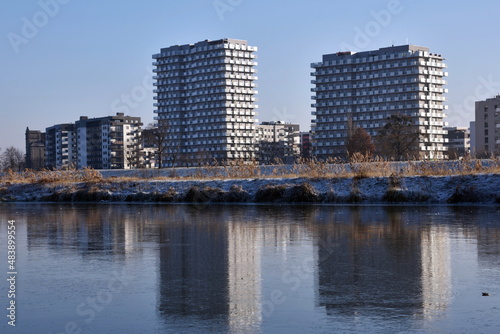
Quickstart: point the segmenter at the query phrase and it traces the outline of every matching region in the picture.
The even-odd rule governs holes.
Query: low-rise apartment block
[[[77,168],[90,167],[96,169],[128,169],[140,167],[142,154],[141,152],[140,135],[142,123],[140,117],[136,117],[126,116],[122,113],[117,113],[117,115],[98,118],[90,118],[83,116],[75,123],[76,131],[77,153]]]
[[[45,166],[51,169],[72,168],[76,168],[76,147],[75,124],[59,124],[46,128],[45,153]]]

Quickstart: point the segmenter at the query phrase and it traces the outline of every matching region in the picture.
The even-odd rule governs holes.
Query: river
[[[1,333],[315,333],[500,333],[500,206],[391,206],[285,205],[281,206],[237,205],[57,204],[0,204],[0,285]],[[7,258],[9,226],[15,226],[15,236],[14,267],[10,268]],[[15,302],[15,322],[9,325],[9,304]],[[13,275],[15,296],[9,295]]]

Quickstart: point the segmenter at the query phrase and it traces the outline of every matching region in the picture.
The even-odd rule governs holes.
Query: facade
[[[300,156],[300,126],[297,124],[290,124],[280,121],[264,122],[256,126],[257,130],[258,154],[259,163],[264,164],[272,164],[280,161],[287,164],[294,163]]]
[[[475,155],[478,157],[489,156],[492,154],[500,154],[500,95],[499,95],[484,101],[477,101],[475,105],[475,129],[474,133],[475,151]]]
[[[476,134],[475,121],[471,121],[470,124],[469,128],[470,130],[470,152],[472,156],[475,156],[476,154],[476,144],[475,142],[476,138]]]
[[[471,145],[470,136],[470,132],[468,128],[464,127],[447,127],[443,129],[447,131],[446,139],[448,139],[448,152],[447,154],[450,159],[456,159],[464,157],[470,154],[470,143]]]
[[[163,163],[164,167],[173,165],[180,166],[196,166],[216,161],[223,162],[234,160],[252,160],[256,158],[255,150],[256,94],[256,47],[249,46],[245,40],[222,39],[214,41],[203,41],[195,44],[179,45],[163,48],[159,54],[153,55],[156,76],[154,76],[155,81],[156,119],[159,124],[167,124],[168,129],[167,144],[170,152],[174,151],[176,159],[172,159],[167,155]]]
[[[304,159],[311,159],[312,157],[311,151],[312,147],[311,142],[311,136],[310,132],[301,132],[300,135],[300,144],[301,158]]]
[[[25,160],[25,168],[38,170],[44,168],[45,162],[45,133],[38,130],[30,130],[27,126],[25,136],[26,155]]]
[[[76,147],[75,124],[58,124],[60,125],[55,125],[46,129],[45,154],[45,166],[51,169],[56,169],[76,167]]]
[[[117,115],[99,118],[89,118],[85,116],[80,117],[80,120],[76,122],[77,158],[77,168],[90,167],[94,169],[129,169],[139,167],[141,163],[141,147],[140,143],[141,121],[141,117],[134,117],[126,116],[122,113],[117,113]]]
[[[386,47],[378,50],[357,53],[351,52],[341,52],[323,56],[322,62],[312,64],[314,80],[313,97],[315,101],[313,114],[316,118],[312,120],[313,144],[314,154],[321,159],[335,156],[346,157],[346,142],[348,134],[348,121],[352,120],[356,126],[364,128],[372,137],[376,136],[380,128],[384,126],[388,117],[394,114],[410,116],[420,131],[419,152],[421,158],[441,159],[445,157],[446,145],[444,126],[444,111],[448,107],[444,105],[445,97],[442,95],[448,91],[442,87],[447,83],[443,79],[447,74],[444,70],[446,66],[441,55],[430,53],[428,48],[411,45]]]

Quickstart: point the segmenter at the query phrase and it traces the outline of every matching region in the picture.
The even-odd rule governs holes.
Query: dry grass
[[[40,170],[42,171],[26,170],[25,172],[17,173],[10,170],[6,171],[0,178],[0,183],[7,184],[35,184],[51,184],[60,183],[62,184],[79,182],[94,183],[103,182],[104,179],[101,173],[90,168],[85,168],[81,170]]]
[[[48,170],[36,171],[30,170],[20,173],[9,171],[0,176],[0,185],[19,184],[64,184],[81,182],[88,183],[101,183],[114,182],[118,183],[134,181],[138,182],[148,180],[214,180],[259,178],[263,179],[286,178],[322,179],[341,178],[352,178],[361,179],[371,177],[383,177],[434,176],[468,175],[494,173],[500,173],[500,158],[494,158],[487,160],[464,159],[459,161],[424,161],[392,162],[377,158],[367,158],[360,155],[351,158],[350,162],[346,163],[337,159],[330,159],[326,161],[319,161],[314,159],[302,160],[293,165],[276,164],[272,166],[260,166],[254,161],[248,162],[238,161],[223,165],[215,164],[194,168],[187,174],[181,175],[174,169],[162,171],[155,170],[141,171],[124,176],[104,178],[101,173],[90,168],[79,170],[60,170],[52,171]]]

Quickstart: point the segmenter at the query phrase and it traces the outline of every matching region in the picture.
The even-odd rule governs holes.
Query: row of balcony
[[[255,95],[259,93],[251,88],[240,88],[228,87],[224,85],[215,86],[207,87],[203,85],[196,85],[186,90],[175,89],[175,87],[162,87],[158,89],[153,90],[154,93],[168,93],[167,97],[184,97],[203,96],[213,94],[226,94],[228,93],[232,94],[251,95]]]
[[[314,72],[311,72],[311,75],[317,77],[317,76],[330,78],[331,82],[337,79],[344,80],[343,76],[347,75],[348,80],[361,80],[391,77],[413,75],[430,75],[443,77],[448,75],[447,72],[432,70],[421,68],[414,68],[402,69],[399,67],[394,71],[389,70],[389,67],[385,68],[366,70],[355,68],[351,70],[342,69],[337,67],[338,68],[332,68],[320,69]],[[357,72],[369,72],[367,73],[361,73],[354,75]]]
[[[337,102],[341,99],[346,99],[352,101],[356,101],[355,104],[376,103],[394,101],[422,100],[437,101],[446,101],[446,98],[440,95],[411,94],[411,92],[398,92],[394,89],[389,89],[386,94],[370,94],[366,91],[353,93],[352,92],[336,93],[332,92],[326,93],[320,93],[312,97],[313,100],[318,100],[324,103],[332,104]]]
[[[240,109],[257,109],[258,105],[253,104],[249,103],[222,103],[200,104],[182,104],[182,107],[178,105],[176,106],[169,106],[165,103],[159,102],[161,103],[154,103],[154,107],[162,107],[158,109],[158,113],[162,113],[164,112],[168,113],[173,112],[184,112],[200,110],[215,109],[233,108]]]
[[[218,73],[223,72],[227,73],[228,72],[235,74],[257,73],[257,70],[249,66],[233,66],[229,65],[223,66],[214,66],[216,65],[208,67],[200,67],[200,69],[190,70],[173,70],[166,67],[162,68],[153,69],[153,73],[158,73],[158,75],[154,76],[153,75],[153,79],[166,78],[170,78],[191,76],[198,76],[208,74]]]
[[[316,87],[320,90],[347,89],[360,88],[369,88],[383,86],[406,84],[423,83],[430,83],[438,85],[445,85],[448,83],[446,81],[441,79],[409,76],[401,77],[399,79],[393,79],[396,77],[387,77],[386,80],[366,81],[356,82],[354,78],[348,77],[321,77],[311,81],[312,84],[320,85],[323,84],[330,84],[330,87]]]
[[[212,102],[217,102],[230,101],[234,101],[238,103],[237,101],[245,102],[254,102],[258,99],[252,96],[254,95],[234,95],[230,94],[224,95],[220,94],[204,95],[197,95],[200,97],[186,98],[182,98],[175,96],[173,96],[177,94],[160,94],[154,97],[154,100],[159,100],[165,103],[162,105],[190,104]]]
[[[381,54],[364,57],[350,57],[346,58],[340,57],[329,61],[314,63],[310,65],[313,67],[317,67],[339,65],[348,65],[357,64],[374,63],[383,61],[398,60],[405,60],[402,62],[411,62],[416,60],[420,62],[440,63],[443,58],[439,55],[433,54],[426,51],[407,51],[409,52],[387,53]]]
[[[185,70],[199,68],[216,65],[226,65],[224,64],[247,66],[258,66],[258,62],[254,61],[251,57],[245,58],[241,58],[237,57],[235,58],[228,56],[230,57],[223,57],[211,58],[208,60],[204,58],[197,60],[193,60],[181,62],[177,59],[161,59],[152,63],[153,66],[157,66],[161,70],[165,68],[168,70]]]
[[[196,75],[187,77],[185,76],[171,76],[171,79],[164,79],[168,77],[167,75],[159,76],[154,76],[153,79],[157,79],[157,82],[154,83],[155,86],[169,85],[182,84],[196,83],[200,81],[212,80],[227,79],[246,80],[253,81],[257,80],[257,77],[249,74],[242,74],[234,73],[220,72],[207,75]]]

